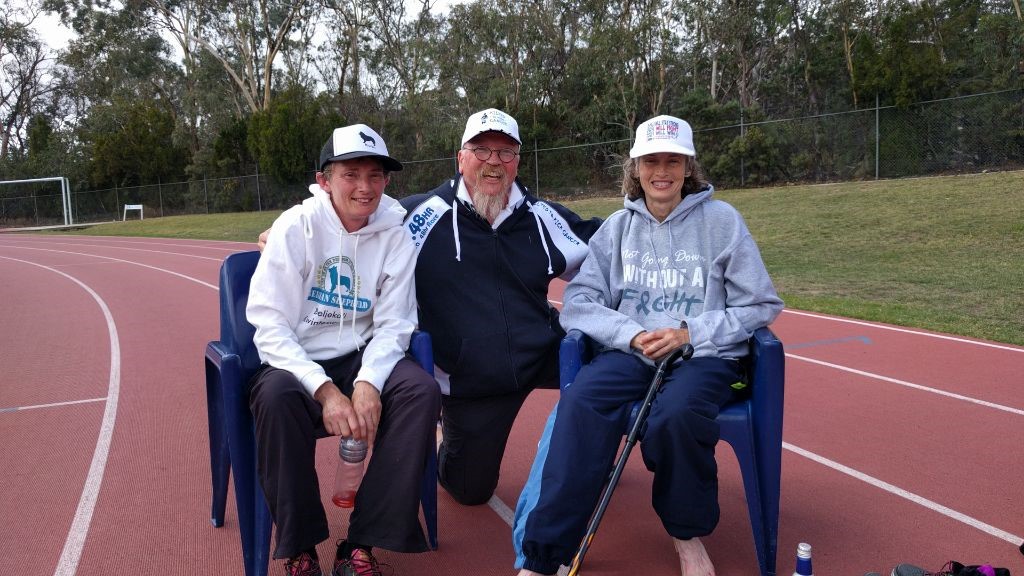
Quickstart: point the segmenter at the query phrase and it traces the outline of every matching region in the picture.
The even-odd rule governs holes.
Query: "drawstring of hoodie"
[[[526,203],[534,217],[542,243],[548,262],[547,274],[549,275],[553,274],[553,269],[551,256],[550,252],[543,229],[543,226],[539,214],[534,210],[533,205],[529,202]]]
[[[359,285],[357,272],[358,270],[358,247],[360,235],[355,235],[355,245],[353,249],[353,277],[352,282],[353,286],[352,315],[352,320],[351,327],[353,338],[356,344],[356,349],[358,352],[361,348],[361,338],[356,330],[356,314],[358,309]]]
[[[340,280],[341,274],[341,265],[343,253],[343,246],[345,237],[355,237],[355,244],[353,248],[353,277],[351,283],[350,290],[352,290],[352,314],[351,329],[353,340],[356,345],[356,351],[361,350],[361,339],[356,329],[356,314],[358,306],[358,290],[359,284],[356,272],[358,269],[358,247],[360,235],[351,235],[342,230],[342,240],[339,244],[339,250],[337,270],[338,280],[335,287],[337,292],[339,308],[343,317],[339,319],[338,342],[342,341],[344,319],[343,319],[344,311]]]
[[[455,250],[455,257],[456,261],[461,261],[461,244],[458,229],[458,198],[456,197],[453,201],[452,205],[453,231]]]

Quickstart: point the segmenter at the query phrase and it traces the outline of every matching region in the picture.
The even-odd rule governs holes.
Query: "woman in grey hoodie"
[[[654,472],[652,503],[667,532],[673,537],[684,576],[712,576],[715,571],[699,538],[711,533],[718,523],[717,468],[713,452],[720,435],[715,418],[732,393],[730,385],[745,378],[739,359],[748,353],[747,341],[756,329],[770,324],[783,308],[753,240],[741,216],[730,204],[712,198],[714,188],[703,179],[688,122],[669,116],[659,116],[641,123],[623,173],[624,208],[612,214],[589,242],[589,253],[579,273],[565,290],[561,322],[566,329],[580,329],[598,343],[598,354],[580,371],[573,385],[562,390],[546,458],[537,485],[524,488],[537,494],[526,508],[522,496],[515,526],[521,534],[520,576],[555,573],[560,564],[569,564],[594,509],[636,400],[642,399],[653,376],[656,362],[687,342],[695,348],[692,360],[676,365],[652,404],[641,449],[646,467]]]

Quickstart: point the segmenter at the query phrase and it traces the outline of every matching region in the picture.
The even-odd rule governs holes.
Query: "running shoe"
[[[371,553],[366,550],[359,548],[353,548],[347,557],[339,557],[335,562],[333,576],[384,576],[383,568],[387,566],[378,562]]]
[[[307,552],[303,552],[298,556],[285,562],[285,570],[286,576],[322,576],[322,572],[317,557]]]

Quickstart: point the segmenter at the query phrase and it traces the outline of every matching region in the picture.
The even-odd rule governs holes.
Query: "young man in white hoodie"
[[[335,129],[322,150],[316,184],[310,186],[312,197],[283,213],[275,222],[252,280],[246,316],[256,329],[255,340],[263,366],[254,377],[250,401],[256,425],[259,476],[278,532],[273,558],[286,559],[286,574],[316,576],[322,574],[315,546],[330,536],[315,468],[315,440],[327,436],[352,436],[369,442],[374,449],[352,511],[347,539],[339,541],[333,572],[336,576],[368,576],[381,573],[370,549],[375,546],[399,552],[420,552],[429,549],[418,518],[420,485],[427,451],[433,448],[441,394],[436,382],[405,354],[416,323],[414,272],[416,255],[402,225],[406,211],[392,198],[383,193],[391,172],[403,169],[390,155],[381,136],[364,124]]]

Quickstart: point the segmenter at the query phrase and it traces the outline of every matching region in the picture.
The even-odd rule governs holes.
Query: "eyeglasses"
[[[479,161],[486,161],[491,157],[493,153],[497,153],[501,162],[506,163],[512,162],[520,153],[508,148],[504,148],[495,150],[485,146],[476,146],[478,147],[464,148],[464,149],[472,152]]]

